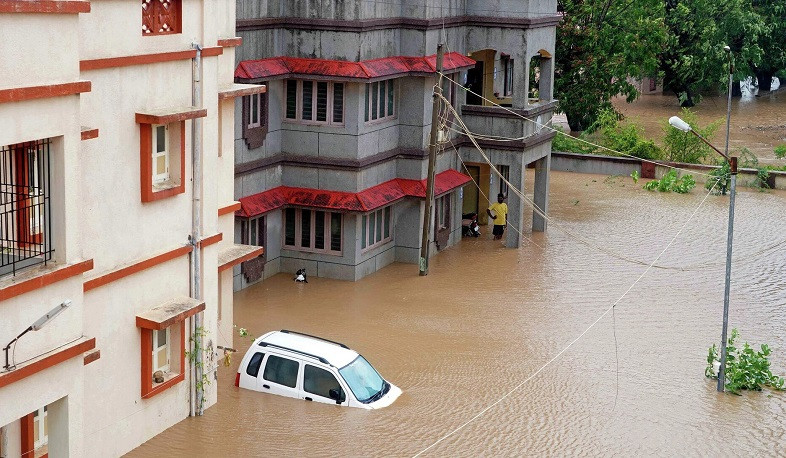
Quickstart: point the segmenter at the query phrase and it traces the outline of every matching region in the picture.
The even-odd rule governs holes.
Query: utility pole
[[[428,274],[431,217],[434,198],[434,183],[438,136],[439,108],[440,98],[442,90],[441,85],[441,74],[443,70],[444,49],[442,43],[439,43],[437,48],[436,63],[436,83],[434,88],[431,127],[429,145],[429,154],[427,184],[422,237],[419,265],[419,275],[424,276]]]

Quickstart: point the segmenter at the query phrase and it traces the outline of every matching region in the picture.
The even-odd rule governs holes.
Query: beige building
[[[235,36],[235,0],[137,0],[67,1],[27,0],[0,2],[0,184],[0,372],[0,457],[37,456],[119,456],[176,423],[216,403],[215,371],[224,347],[232,343],[232,268],[235,264],[261,255],[261,248],[233,244],[234,211],[240,207],[233,199],[234,159],[233,147],[234,97],[263,92],[263,86],[233,84],[234,50],[241,40]]]

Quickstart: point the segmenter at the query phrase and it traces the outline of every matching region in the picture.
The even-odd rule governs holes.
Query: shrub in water
[[[759,391],[765,386],[778,390],[784,390],[784,378],[771,374],[769,358],[771,351],[767,344],[762,344],[759,351],[755,351],[746,341],[742,348],[735,347],[735,342],[739,334],[735,327],[727,340],[727,354],[725,372],[725,387],[727,391],[737,394],[742,390],[752,390]],[[705,376],[718,379],[714,367],[715,362],[719,360],[718,347],[714,344],[709,349],[707,359],[708,365],[705,371]]]

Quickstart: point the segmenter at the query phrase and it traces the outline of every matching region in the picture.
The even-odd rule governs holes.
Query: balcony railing
[[[45,263],[52,258],[53,248],[51,244],[50,177],[50,139],[45,139],[0,147],[0,275],[15,274],[20,269],[37,264]]]

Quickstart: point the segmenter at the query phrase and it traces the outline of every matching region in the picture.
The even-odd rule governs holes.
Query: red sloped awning
[[[264,80],[294,76],[316,76],[353,81],[376,79],[407,75],[422,76],[436,73],[436,55],[430,56],[394,56],[357,62],[320,59],[290,57],[286,56],[241,61],[236,68],[235,77],[242,81]],[[453,52],[446,54],[444,60],[444,72],[450,72],[470,68],[475,65],[475,61],[459,53]]]
[[[239,199],[242,208],[234,213],[240,217],[252,217],[289,205],[348,212],[358,212],[365,213],[386,206],[405,197],[425,198],[426,180],[420,180],[396,178],[357,193],[281,186],[256,194]],[[435,197],[448,192],[469,182],[472,178],[452,169],[450,169],[435,175]]]

